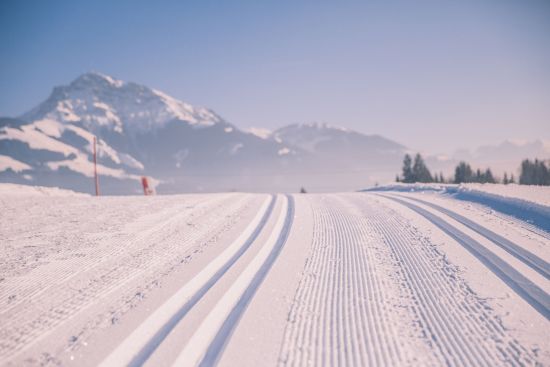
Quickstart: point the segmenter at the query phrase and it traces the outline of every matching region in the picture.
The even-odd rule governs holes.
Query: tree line
[[[413,159],[408,153],[403,159],[402,174],[396,176],[396,182],[413,183],[417,182],[422,183],[501,183],[505,184],[516,183],[516,179],[513,174],[504,173],[502,179],[499,179],[494,176],[490,168],[484,170],[478,169],[474,170],[467,162],[461,161],[455,168],[454,176],[446,179],[441,172],[438,174],[432,174],[425,163],[423,158],[418,152]],[[520,169],[519,184],[526,185],[550,185],[550,165],[543,160],[536,159],[533,161],[526,159],[521,164]]]

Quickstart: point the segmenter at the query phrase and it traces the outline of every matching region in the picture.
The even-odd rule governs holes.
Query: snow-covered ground
[[[451,193],[462,192],[466,192],[479,195],[489,195],[502,198],[504,200],[520,200],[529,203],[537,204],[545,206],[550,206],[550,186],[535,186],[512,184],[505,185],[501,184],[490,184],[468,183],[459,185],[455,184],[418,183],[412,184],[394,183],[392,184],[376,187],[366,191],[403,191],[408,192],[435,191]]]
[[[126,366],[173,366],[213,365],[230,366],[349,366],[443,365],[457,366],[550,365],[550,343],[546,334],[550,328],[550,232],[542,226],[455,195],[461,190],[475,190],[499,197],[528,216],[532,207],[517,203],[529,202],[537,208],[549,208],[538,188],[496,187],[434,188],[386,187],[370,192],[331,194],[279,195],[236,193],[145,197],[93,197],[65,191],[1,184],[0,197],[0,365]]]

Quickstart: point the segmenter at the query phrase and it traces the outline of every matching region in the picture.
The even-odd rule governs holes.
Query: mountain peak
[[[64,123],[75,123],[93,132],[103,129],[109,129],[119,133],[126,131],[147,131],[162,126],[171,121],[178,120],[197,126],[211,126],[224,120],[209,109],[194,106],[176,99],[160,91],[136,83],[126,82],[96,71],[92,71],[80,75],[68,85],[56,87],[47,100],[34,109],[23,115],[21,118],[30,122],[45,119],[49,119]]]
[[[342,127],[329,124],[325,122],[309,122],[305,123],[297,123],[288,125],[277,130],[279,132],[287,130],[315,130],[319,131],[324,130],[331,131],[329,130],[336,131],[347,132],[351,132],[349,129]]]
[[[108,75],[95,71],[90,71],[81,75],[71,82],[71,86],[89,86],[90,84],[97,85],[101,85],[110,87],[119,88],[126,84],[122,81]]]

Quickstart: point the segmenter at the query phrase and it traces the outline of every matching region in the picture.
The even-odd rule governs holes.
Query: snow
[[[101,125],[109,125],[113,123],[117,126],[123,125],[120,119],[117,115],[115,110],[112,107],[105,103],[99,102],[94,102],[93,105],[94,106],[104,111],[105,117],[106,118],[103,118],[96,116],[95,120]]]
[[[550,323],[550,265],[550,234],[525,221],[507,218],[495,211],[457,198],[445,190],[458,190],[457,186],[418,185],[415,191],[405,189],[355,193],[288,195],[260,195],[241,193],[194,195],[107,197],[78,196],[70,192],[16,185],[0,185],[0,239],[0,308],[0,365],[49,364],[86,366],[135,364],[144,366],[194,364],[227,366],[344,365],[549,365],[550,349],[546,336]],[[514,245],[515,252],[503,245],[502,238]]]
[[[63,121],[68,122],[77,122],[81,120],[81,119],[73,110],[72,102],[69,100],[64,100],[66,101],[61,101],[57,103],[56,111],[60,115],[62,116]]]
[[[290,153],[290,149],[286,147],[285,147],[283,148],[282,148],[278,150],[278,154],[279,156],[286,155]]]
[[[122,87],[124,84],[124,82],[120,80],[116,79],[112,77],[98,72],[94,72],[95,74],[100,76],[104,78],[106,80],[112,85],[118,88]]]
[[[89,195],[55,187],[47,187],[24,185],[4,183],[0,183],[0,197],[10,199],[15,198],[18,200],[23,197],[88,197]]]
[[[29,122],[40,120],[52,120],[64,124],[80,123],[85,128],[94,132],[102,128],[108,128],[119,133],[141,131],[148,131],[176,119],[180,119],[198,127],[211,126],[223,120],[207,108],[195,107],[157,90],[133,83],[127,83],[107,75],[95,72],[90,72],[82,75],[69,85],[55,88],[47,101],[20,117]]]
[[[102,366],[121,365],[128,365],[139,353],[144,348],[152,341],[156,341],[162,338],[158,333],[165,325],[171,322],[170,317],[186,306],[192,300],[193,296],[204,288],[212,281],[223,268],[228,268],[231,264],[234,257],[242,248],[247,246],[248,239],[252,236],[257,227],[261,225],[264,217],[267,212],[272,209],[270,205],[270,200],[266,199],[256,216],[248,226],[235,241],[224,250],[222,254],[215,259],[210,263],[206,267],[160,307],[125,340],[102,362]]]
[[[271,137],[272,131],[268,129],[262,128],[251,127],[245,130],[245,131],[258,137],[265,140]]]
[[[516,199],[525,201],[550,207],[550,186],[536,186],[512,184],[505,185],[499,184],[471,184],[464,184],[460,185],[459,190],[464,192],[483,193],[494,195],[506,199]]]
[[[94,164],[84,155],[79,153],[77,156],[72,159],[48,162],[47,165],[51,170],[58,170],[62,167],[64,167],[88,177],[94,177]],[[102,175],[122,179],[128,179],[141,180],[140,176],[129,174],[121,169],[111,168],[98,163],[97,168],[98,175]]]
[[[32,167],[31,167],[25,163],[19,161],[12,158],[8,156],[2,155],[0,155],[0,172],[5,171],[9,169],[15,172],[19,172],[32,169]]]
[[[230,154],[233,155],[237,154],[241,148],[242,149],[244,146],[244,144],[242,143],[236,143],[231,147]]]
[[[41,119],[43,120],[38,120],[33,123],[34,126],[48,136],[56,138],[60,138],[63,132],[64,128],[62,124],[57,121],[50,119]]]
[[[172,116],[199,126],[211,126],[220,121],[219,118],[208,110],[203,108],[196,108],[184,102],[178,100],[158,90],[153,89],[152,92],[156,95],[160,97],[167,107]]]
[[[451,193],[462,192],[476,194],[481,196],[489,193],[489,197],[498,197],[504,200],[515,201],[519,200],[529,203],[550,207],[550,186],[541,186],[510,184],[506,185],[500,184],[487,184],[467,183],[458,185],[453,184],[417,183],[413,184],[397,183],[393,183],[372,188],[367,190],[374,191],[397,191],[408,192],[431,191],[437,191]]]
[[[64,156],[68,156],[71,154],[78,154],[78,150],[71,146],[53,138],[40,131],[36,126],[30,125],[23,125],[20,129],[8,127],[3,127],[0,131],[0,140],[17,140],[27,144],[30,148],[40,150],[46,150],[63,154]]]
[[[130,155],[125,153],[123,153],[118,155],[118,159],[119,158],[121,163],[129,167],[135,168],[140,170],[144,170],[145,168],[143,164],[139,161]]]
[[[93,151],[94,134],[78,126],[46,118],[17,128],[5,127],[0,130],[0,140],[16,140],[26,144],[30,149],[39,150],[44,150],[63,154],[65,157],[74,156],[69,159],[46,162],[46,166],[53,170],[57,170],[61,167],[65,167],[89,177],[93,176],[93,168],[89,159]],[[114,164],[123,165],[140,170],[144,169],[143,164],[128,154],[119,153],[102,139],[98,139],[97,144],[98,158],[109,158]],[[0,171],[4,171],[10,167],[16,172],[24,170],[32,170],[33,168],[8,156],[3,156]],[[137,176],[128,175],[123,169],[108,167],[99,163],[97,171],[101,174],[113,177],[138,179]],[[71,131],[86,141],[87,145],[80,150],[76,147],[65,143],[61,139],[65,131]]]

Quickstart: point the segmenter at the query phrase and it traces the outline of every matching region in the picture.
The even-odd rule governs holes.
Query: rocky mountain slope
[[[160,192],[239,190],[262,191],[293,191],[302,186],[315,190],[340,190],[358,188],[377,180],[389,179],[395,172],[405,148],[401,145],[379,136],[370,136],[323,124],[303,124],[286,126],[270,134],[259,134],[241,130],[209,109],[196,107],[171,97],[160,91],[131,82],[125,82],[103,74],[94,72],[83,74],[68,85],[55,87],[47,100],[18,118],[0,118],[0,181],[63,187],[91,193],[93,171],[92,156],[94,135],[98,142],[98,169],[103,192],[120,194],[140,192],[139,177],[146,175],[158,180]]]

